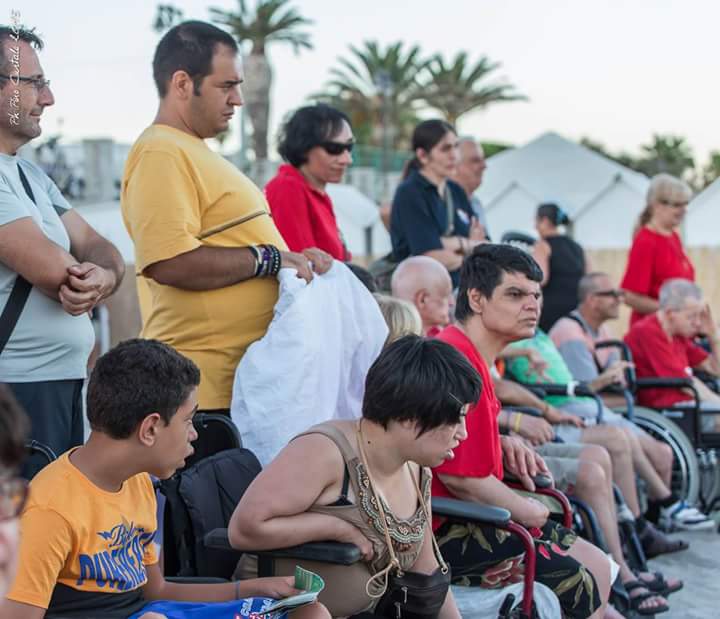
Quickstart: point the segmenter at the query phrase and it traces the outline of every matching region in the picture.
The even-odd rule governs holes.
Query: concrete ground
[[[668,555],[664,555],[650,561],[650,568],[661,571],[666,575],[682,579],[685,584],[682,590],[670,596],[670,611],[656,616],[663,619],[714,619],[720,617],[720,534],[712,532],[679,533],[674,535],[686,539],[690,544],[690,548],[685,551]]]

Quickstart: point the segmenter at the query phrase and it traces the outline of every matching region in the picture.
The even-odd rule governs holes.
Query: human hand
[[[701,333],[708,337],[715,337],[717,332],[717,326],[713,318],[710,305],[706,303],[702,310],[700,315]]]
[[[301,592],[294,587],[295,580],[294,576],[288,576],[286,577],[267,577],[255,579],[252,583],[253,587],[253,595],[260,597],[267,597],[275,599],[282,599]],[[251,583],[245,581],[248,585]]]
[[[529,491],[534,491],[535,489],[533,478],[539,474],[549,475],[549,472],[543,459],[521,440],[515,437],[501,436],[501,444],[503,455],[504,468],[511,474],[519,479],[525,489]]]
[[[628,368],[634,367],[634,364],[628,361],[623,360],[619,360],[614,362],[603,371],[600,376],[606,384],[621,385],[625,383],[624,371]]]
[[[116,278],[113,272],[109,270],[89,262],[71,265],[67,270],[68,276],[66,283],[61,285],[59,291],[59,299],[64,310],[71,315],[78,315],[88,312],[104,298],[110,295],[116,285]]]
[[[486,241],[487,237],[485,228],[476,217],[473,216],[471,219],[470,230],[469,228],[468,239],[472,241],[478,241],[482,242]]]
[[[541,379],[548,380],[548,378],[545,373],[548,366],[547,362],[538,350],[528,347],[526,356],[529,364],[529,368],[538,375]]]
[[[572,425],[579,428],[585,428],[585,422],[581,417],[574,415],[561,412],[556,408],[548,404],[544,414],[545,418],[550,423],[554,425]]]
[[[374,550],[372,544],[362,532],[358,528],[346,521],[339,521],[340,529],[338,536],[333,537],[336,541],[353,544],[358,547],[364,561],[370,561],[374,555]]]
[[[527,511],[520,520],[521,524],[526,527],[534,527],[541,528],[546,522],[549,517],[549,509],[543,503],[532,497],[524,497],[527,503],[526,507]]]
[[[324,251],[318,248],[310,248],[303,250],[302,254],[310,261],[312,270],[318,274],[324,274],[330,269],[333,263],[333,259],[331,255]]]
[[[514,415],[520,415],[521,420],[518,427],[517,434],[529,441],[533,446],[541,445],[552,440],[554,436],[554,431],[551,425],[544,419],[540,417],[535,417],[531,415],[527,415],[516,412],[509,413],[511,419]]]
[[[291,252],[286,252],[280,251],[281,261],[281,268],[294,268],[297,272],[297,277],[303,279],[309,283],[313,278],[313,273],[311,268],[309,259],[301,253]]]

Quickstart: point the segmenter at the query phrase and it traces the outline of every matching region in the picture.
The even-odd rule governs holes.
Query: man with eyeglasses
[[[72,208],[53,181],[35,164],[18,156],[18,149],[41,134],[40,120],[45,108],[55,103],[36,52],[44,45],[33,31],[15,27],[0,26],[0,382],[6,382],[32,420],[32,437],[59,454],[83,442],[83,413],[81,393],[89,356],[95,339],[88,312],[117,288],[124,274],[124,261],[114,246],[94,231]],[[31,463],[23,472],[30,477],[38,468]]]
[[[337,260],[349,261],[351,257],[338,227],[332,201],[326,190],[327,183],[341,183],[345,170],[352,164],[353,135],[348,116],[324,103],[298,109],[283,126],[278,152],[286,163],[280,167],[276,176],[266,185],[265,192],[276,224],[291,251],[301,251],[310,247],[322,248]]]
[[[26,455],[25,440],[28,428],[28,420],[7,386],[0,384],[0,614],[2,614],[3,598],[10,587],[14,579],[19,540],[19,517],[27,498],[27,484],[18,474],[19,467]]]
[[[248,346],[265,335],[278,297],[277,275],[281,267],[294,268],[298,276],[311,281],[314,272],[323,274],[332,264],[331,257],[319,249],[307,249],[301,254],[289,252],[273,221],[263,193],[231,163],[209,148],[205,141],[228,129],[235,108],[243,104],[240,86],[243,80],[237,43],[227,32],[205,22],[187,21],[171,29],[160,40],[153,59],[153,75],[161,101],[154,121],[135,142],[126,162],[121,191],[121,207],[125,224],[134,242],[144,337],[161,340],[193,360],[202,370],[199,397],[200,410],[229,413],[235,369]]]

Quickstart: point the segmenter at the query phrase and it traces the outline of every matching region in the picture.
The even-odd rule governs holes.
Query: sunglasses
[[[624,291],[616,289],[612,289],[610,290],[598,291],[593,293],[594,296],[607,297],[611,297],[617,299],[621,299],[624,295]]]
[[[11,520],[19,516],[27,500],[28,494],[28,484],[24,479],[17,477],[0,479],[0,522]]]
[[[328,141],[318,144],[329,154],[335,156],[341,155],[345,151],[351,153],[354,147],[355,143],[353,142],[344,143]]]
[[[684,201],[674,202],[669,200],[663,199],[659,199],[659,203],[665,206],[669,206],[673,208],[683,208],[688,206],[688,201]]]

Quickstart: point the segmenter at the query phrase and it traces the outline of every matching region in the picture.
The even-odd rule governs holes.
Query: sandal
[[[685,550],[690,546],[686,541],[678,539],[672,539],[648,522],[643,532],[639,536],[647,560],[663,554],[667,554]]]
[[[638,580],[644,584],[647,589],[655,593],[664,597],[665,597],[684,588],[684,584],[682,580],[676,579],[669,580],[660,572],[653,572],[652,574],[653,578],[649,580],[641,577],[640,574],[636,573]]]
[[[668,611],[669,607],[665,602],[658,604],[643,607],[643,603],[654,598],[657,600],[662,597],[648,590],[644,583],[638,580],[622,583],[629,596],[629,604],[630,608],[639,615],[648,616],[659,614]],[[639,589],[644,589],[645,593],[638,593],[632,596],[632,592]]]

